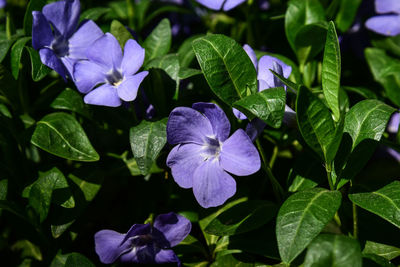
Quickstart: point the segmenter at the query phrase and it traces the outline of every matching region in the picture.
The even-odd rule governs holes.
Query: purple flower
[[[0,8],[4,8],[5,7],[7,3],[6,0],[0,0]]]
[[[166,214],[162,214],[156,217],[153,225],[149,224],[134,224],[125,235],[111,230],[101,230],[95,234],[95,250],[99,257],[101,262],[105,264],[110,264],[118,260],[125,263],[142,263],[146,264],[157,263],[171,263],[176,262],[180,266],[180,261],[171,248],[175,246],[185,239],[191,230],[191,224],[189,220],[180,215],[171,212]]]
[[[106,33],[91,45],[86,54],[88,60],[83,60],[76,63],[74,69],[75,84],[81,93],[87,94],[84,98],[84,102],[88,104],[116,107],[121,105],[123,100],[127,102],[132,101],[136,98],[139,87],[141,83],[148,73],[147,71],[136,73],[142,65],[145,57],[145,51],[136,41],[131,39],[126,42],[123,55],[120,45],[114,36],[109,33]]]
[[[388,133],[393,134],[397,134],[399,128],[400,120],[400,114],[399,112],[395,112],[391,117],[387,126],[387,129]]]
[[[41,61],[47,66],[59,73],[65,80],[67,75],[73,79],[73,65],[79,60],[86,58],[85,53],[87,48],[98,38],[103,35],[101,29],[91,20],[85,22],[77,29],[80,11],[80,4],[79,0],[66,0],[52,3],[44,6],[42,12],[38,11],[33,11],[32,40],[33,49],[39,50]]]
[[[400,34],[400,0],[375,0],[375,9],[378,14],[387,14],[385,15],[381,15],[372,17],[366,21],[366,27],[371,30],[377,33],[387,36],[395,36]]]
[[[232,9],[246,1],[247,0],[195,0],[199,3],[205,6],[210,9],[215,10],[221,10],[221,7],[224,11],[228,11]]]
[[[229,138],[230,128],[230,123],[223,110],[213,103],[194,103],[192,108],[184,107],[177,107],[171,113],[167,125],[167,139],[170,144],[176,145],[169,154],[167,160],[167,164],[172,170],[172,175],[176,183],[183,188],[192,188],[196,199],[201,206],[205,208],[218,206],[223,204],[226,200],[234,195],[236,191],[236,182],[228,172],[240,176],[244,176],[252,174],[258,171],[261,165],[260,158],[257,150],[248,136],[241,128],[232,134]]]

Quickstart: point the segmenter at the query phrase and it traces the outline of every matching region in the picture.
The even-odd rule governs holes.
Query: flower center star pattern
[[[234,195],[236,191],[236,182],[229,173],[240,176],[250,175],[256,172],[260,169],[261,163],[259,155],[257,150],[248,136],[242,129],[237,130],[229,138],[230,128],[230,123],[223,110],[213,103],[194,103],[192,108],[184,107],[175,108],[171,113],[167,125],[167,139],[170,144],[176,145],[171,151],[167,159],[167,164],[171,169],[173,178],[178,185],[183,188],[193,188],[193,192],[198,203],[204,208],[213,207],[221,205],[228,199]]]

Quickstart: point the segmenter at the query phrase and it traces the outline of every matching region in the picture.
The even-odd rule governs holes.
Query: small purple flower
[[[98,38],[103,35],[102,31],[93,21],[89,20],[85,22],[77,29],[80,12],[80,4],[79,0],[64,0],[45,5],[41,11],[33,11],[32,40],[33,49],[39,50],[41,61],[47,66],[53,69],[65,79],[67,75],[73,79],[73,65],[79,60],[86,58],[85,53],[87,48]]]
[[[228,11],[232,9],[246,1],[247,0],[195,0],[199,3],[205,6],[210,9],[215,10],[219,10],[223,9],[223,11]]]
[[[136,73],[142,65],[145,57],[145,51],[136,41],[131,39],[126,42],[123,55],[120,45],[114,36],[110,33],[106,33],[92,44],[88,49],[86,55],[88,60],[82,60],[75,64],[74,71],[75,84],[81,93],[87,94],[84,98],[84,102],[88,104],[116,107],[121,105],[123,100],[127,102],[132,101],[136,98],[139,87],[144,78],[148,75],[147,71]]]
[[[0,0],[0,8],[4,8],[5,7],[7,3],[6,0]]]
[[[257,150],[248,136],[241,128],[232,134],[229,138],[230,128],[230,123],[223,110],[213,103],[194,103],[192,108],[184,107],[177,107],[171,112],[167,125],[167,139],[170,144],[176,145],[169,154],[167,160],[167,164],[171,169],[173,178],[178,185],[183,188],[193,188],[193,192],[198,203],[204,208],[220,206],[228,199],[234,195],[236,191],[236,182],[228,172],[238,176],[243,176],[250,175],[258,171],[261,165],[260,158]]]
[[[387,126],[387,129],[388,133],[393,134],[397,134],[399,128],[400,120],[400,114],[399,112],[395,112],[391,117]]]
[[[375,0],[375,9],[378,14],[387,14],[385,15],[381,15],[372,17],[366,21],[366,27],[371,30],[379,34],[387,36],[395,36],[400,34],[400,0]]]
[[[176,262],[180,265],[179,259],[171,248],[177,245],[184,240],[191,230],[191,224],[189,220],[180,215],[171,212],[166,214],[162,214],[156,217],[153,225],[149,224],[134,224],[125,235],[111,230],[101,230],[95,234],[95,250],[99,257],[101,262],[105,264],[110,264],[118,260],[125,263],[141,263],[145,264],[158,263],[172,263]]]

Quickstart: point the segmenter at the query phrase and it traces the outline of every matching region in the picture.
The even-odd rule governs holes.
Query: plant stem
[[[261,145],[261,143],[259,139],[257,139],[256,142],[257,147],[260,153],[262,161],[262,166],[268,177],[272,185],[273,189],[273,191],[278,202],[280,203],[284,194],[283,188],[281,186],[273,174],[266,159],[265,153]]]
[[[356,240],[358,237],[358,218],[357,211],[357,207],[354,203],[352,204],[353,208],[353,236]]]
[[[326,169],[328,181],[330,189],[331,190],[333,191],[334,189],[332,178],[332,167],[330,163],[328,164],[326,164]]]
[[[276,146],[278,145],[274,146],[273,153],[271,157],[271,158],[269,166],[271,169],[272,170],[278,154],[279,150],[278,146]]]
[[[129,0],[125,1],[127,2],[128,19],[128,23],[129,27],[133,29],[135,28],[134,21],[134,5],[133,0]]]

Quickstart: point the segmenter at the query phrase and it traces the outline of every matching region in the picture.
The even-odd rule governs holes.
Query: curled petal
[[[118,95],[115,87],[107,84],[105,84],[88,93],[84,98],[84,102],[88,104],[89,104],[114,107],[120,106],[122,103]]]
[[[59,58],[57,57],[53,51],[53,50],[47,48],[43,48],[39,50],[39,53],[42,63],[52,69],[56,71],[59,75],[65,79],[66,79],[66,70],[63,64]]]
[[[212,136],[214,135],[212,127],[210,121],[204,116],[199,112],[191,108],[183,107],[176,107],[170,114],[167,125],[167,139],[170,144],[186,143],[190,142],[202,145],[204,144],[206,136]]]
[[[400,121],[400,113],[396,112],[391,116],[391,117],[389,122],[387,126],[387,131],[392,134],[396,134],[398,132]]]
[[[51,22],[56,32],[63,36],[67,39],[72,36],[75,31],[78,24],[80,13],[80,4],[79,0],[67,0],[63,1],[59,1],[48,4],[44,6],[42,11],[47,20]]]
[[[156,217],[153,227],[160,231],[164,236],[169,243],[169,248],[177,245],[186,238],[186,236],[190,233],[191,229],[191,224],[189,220],[181,215],[171,212],[166,214],[162,214]]]
[[[200,145],[188,143],[189,144],[184,144],[175,146],[171,151],[168,156],[167,161],[167,166],[171,168],[172,175],[175,181],[180,187],[185,188],[191,188],[193,184],[193,175],[196,168],[203,162],[203,158],[201,154],[202,147]]]
[[[195,170],[193,180],[193,191],[196,199],[201,206],[205,208],[214,207],[222,205],[225,201],[234,195],[236,191],[236,183],[234,179],[220,167],[218,160],[209,160],[204,162]]]
[[[235,108],[232,108],[233,113],[237,119],[238,118],[239,120],[243,120],[247,119],[247,116]]]
[[[117,88],[118,96],[123,100],[129,102],[127,101],[132,101],[136,98],[139,87],[144,78],[148,75],[148,71],[144,71],[132,76],[131,76],[125,79]]]
[[[170,249],[161,249],[155,256],[155,263],[159,264],[168,263],[178,263],[178,266],[180,266],[180,262],[174,251]]]
[[[257,57],[254,51],[249,45],[245,44],[243,47],[243,48],[251,60],[256,70],[257,70]]]
[[[124,49],[124,55],[122,60],[121,67],[123,74],[129,76],[134,74],[139,70],[142,65],[144,61],[145,55],[145,49],[140,46],[135,40],[129,39],[126,43]]]
[[[50,46],[54,38],[51,28],[49,23],[41,12],[37,11],[33,11],[32,14],[33,18],[32,25],[32,45],[34,49],[38,50],[47,46]]]
[[[227,139],[229,135],[230,131],[230,123],[225,113],[218,105],[212,103],[208,103],[200,102],[192,105],[192,108],[200,112],[208,118],[212,126],[214,134],[215,134],[218,140],[223,141]]]
[[[103,35],[102,31],[92,20],[88,20],[82,24],[69,40],[69,57],[76,59],[86,59],[86,51],[93,43],[95,41]]]
[[[227,0],[224,5],[223,8],[224,11],[228,11],[232,9],[246,1],[247,0]]]
[[[270,70],[270,69],[279,71],[280,70],[276,68],[276,65],[274,69],[274,64],[276,64],[280,66],[282,70],[280,74],[286,78],[288,78],[289,77],[292,70],[291,66],[287,65],[283,62],[280,60],[276,58],[271,56],[266,55],[262,57],[261,57],[258,63],[258,77],[257,77],[260,82],[260,84],[259,91],[261,91],[272,87],[276,87],[275,83],[275,79],[273,74]]]
[[[155,261],[156,253],[160,252],[161,249],[150,244],[147,245],[132,247],[132,250],[120,256],[120,261],[123,263],[133,263],[150,264],[155,263]]]
[[[107,33],[95,41],[92,45],[87,51],[86,55],[88,59],[93,61],[100,65],[102,65],[110,70],[110,71],[114,69],[119,70],[121,66],[122,56],[122,51],[120,46],[118,42],[114,36],[109,33]]]
[[[371,30],[377,33],[387,36],[395,36],[399,34],[400,34],[400,15],[384,15],[380,16],[376,16],[371,18],[366,21],[366,27]]]
[[[86,94],[91,90],[97,85],[101,83],[106,83],[106,76],[107,70],[103,66],[91,61],[86,60],[82,60],[75,64],[74,71],[74,80],[75,84],[80,92]]]
[[[241,129],[239,129],[230,137],[223,143],[220,154],[220,164],[223,169],[233,174],[241,176],[253,174],[259,170],[261,166],[261,162],[259,154],[256,148],[253,144],[248,135]]]
[[[125,239],[125,235],[111,230],[101,230],[95,234],[95,250],[99,257],[101,262],[105,264],[110,264],[117,260],[121,255],[131,249],[128,243],[123,243],[124,237]]]

